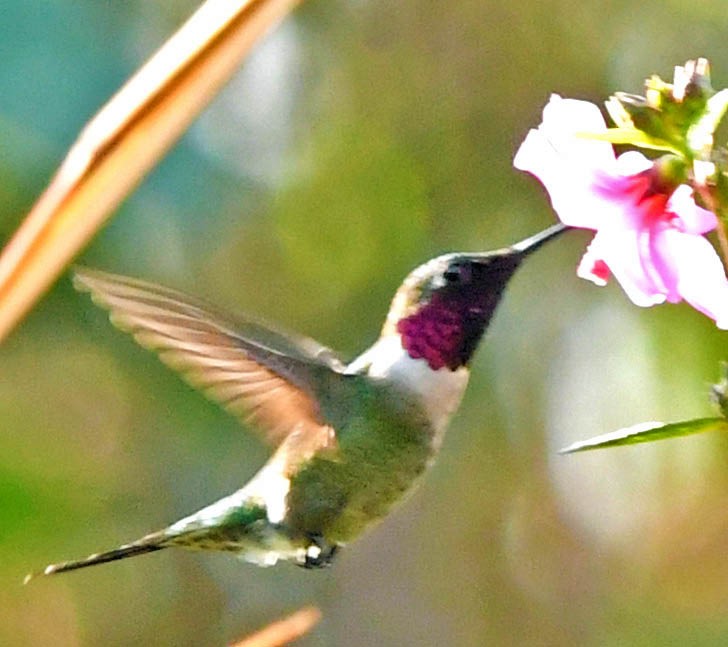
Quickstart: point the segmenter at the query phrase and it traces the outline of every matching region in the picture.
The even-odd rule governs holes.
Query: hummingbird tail
[[[139,542],[121,546],[112,550],[100,553],[93,554],[83,559],[62,562],[55,564],[51,564],[41,571],[28,574],[24,579],[24,584],[26,584],[36,577],[42,575],[44,576],[69,571],[118,560],[146,553],[161,550],[167,546],[156,543],[143,543]]]

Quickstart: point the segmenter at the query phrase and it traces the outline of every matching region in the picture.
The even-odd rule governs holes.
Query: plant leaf
[[[573,453],[596,449],[649,442],[710,431],[728,431],[728,420],[721,418],[702,418],[667,424],[653,421],[639,424],[601,435],[582,441],[578,441],[558,451],[562,454]]]
[[[640,130],[634,128],[622,127],[610,128],[603,132],[598,133],[584,132],[576,135],[581,138],[608,142],[612,144],[631,145],[639,148],[672,152],[680,154],[680,152],[676,147],[665,140],[655,138]]]

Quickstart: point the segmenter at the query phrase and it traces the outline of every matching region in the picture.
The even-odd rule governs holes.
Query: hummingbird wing
[[[285,335],[252,322],[239,320],[218,311],[212,306],[174,290],[151,283],[86,268],[76,268],[74,284],[77,289],[90,292],[94,302],[109,310],[111,323],[132,334],[140,345],[157,353],[163,362],[180,373],[185,380],[236,416],[250,423],[261,432],[265,441],[276,447],[295,430],[297,438],[306,438],[320,448],[335,443],[334,433],[323,416],[317,395],[324,383],[347,379],[342,373],[345,366],[331,350],[308,338]]]

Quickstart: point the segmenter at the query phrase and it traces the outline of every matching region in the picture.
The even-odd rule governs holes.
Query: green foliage
[[[666,140],[651,136],[641,130],[634,128],[623,127],[621,128],[610,128],[606,132],[598,133],[584,133],[581,135],[585,138],[608,142],[617,145],[626,145],[633,146],[645,149],[672,152],[681,152],[673,144]]]
[[[587,440],[574,443],[561,450],[560,453],[567,454],[597,449],[650,442],[663,439],[674,438],[710,431],[728,431],[728,421],[723,418],[703,418],[667,424],[661,423],[643,423],[598,436]]]

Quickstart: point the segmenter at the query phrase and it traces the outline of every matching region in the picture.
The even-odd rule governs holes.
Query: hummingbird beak
[[[552,239],[560,235],[571,227],[558,223],[530,237],[511,246],[509,250],[524,257],[530,254]]]

